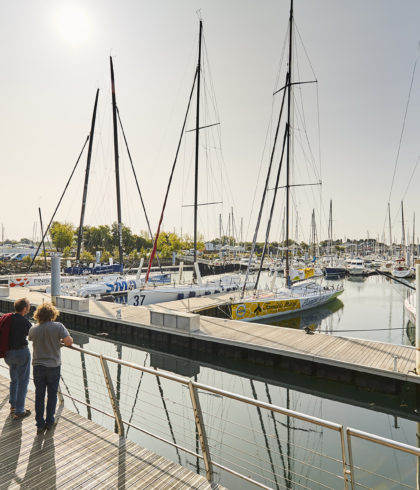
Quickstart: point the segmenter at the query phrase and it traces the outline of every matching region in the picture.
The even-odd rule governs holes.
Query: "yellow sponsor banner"
[[[314,268],[305,268],[304,271],[305,279],[309,278],[314,276]]]
[[[260,317],[264,317],[267,315],[273,315],[300,309],[301,305],[299,299],[293,299],[287,300],[278,300],[255,302],[247,302],[232,304],[232,319],[237,320],[252,319]]]

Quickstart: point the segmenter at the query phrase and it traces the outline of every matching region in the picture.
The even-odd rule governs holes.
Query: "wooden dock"
[[[420,376],[415,375],[415,347],[397,345],[348,337],[335,336],[319,333],[308,335],[302,330],[202,316],[199,319],[199,329],[189,332],[162,326],[152,325],[150,321],[150,310],[185,315],[186,312],[196,312],[225,304],[232,293],[223,296],[193,298],[146,307],[134,307],[89,300],[89,313],[62,310],[63,319],[79,326],[81,331],[84,325],[93,325],[97,332],[116,331],[124,333],[127,337],[126,341],[134,340],[166,343],[171,349],[178,347],[185,355],[189,350],[209,353],[213,355],[228,355],[234,358],[255,358],[257,363],[271,362],[276,357],[307,363],[303,370],[310,374],[320,375],[310,366],[316,365],[382,377],[383,381],[390,380],[420,384]],[[27,296],[33,305],[50,300],[50,295],[24,288],[11,288],[9,298],[0,298],[0,312],[2,303],[10,309],[12,302],[19,297]],[[241,355],[234,353],[234,349],[243,351]],[[245,351],[252,354],[242,355]],[[343,379],[348,380],[347,373]]]
[[[31,416],[16,422],[10,417],[8,398],[9,380],[0,375],[0,490],[13,489],[80,489],[101,488],[122,490],[128,488],[144,489],[223,489],[218,485],[209,483],[205,478],[118,435],[61,406],[57,410],[58,415],[56,427],[42,434],[37,436],[34,418],[34,393],[28,392],[26,406],[32,410]]]

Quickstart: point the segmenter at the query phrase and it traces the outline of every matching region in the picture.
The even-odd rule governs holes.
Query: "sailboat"
[[[283,97],[271,157],[270,165],[254,237],[251,257],[254,250],[266,192],[270,174],[271,164],[273,160],[274,151],[286,96],[287,94],[287,117],[280,163],[278,170],[269,223],[267,227],[266,238],[267,243],[276,194],[278,187],[280,172],[284,155],[286,152],[286,233],[285,272],[286,286],[280,289],[262,290],[254,289],[253,294],[246,296],[244,290],[239,298],[234,300],[230,303],[232,319],[246,321],[265,319],[317,307],[331,301],[343,293],[343,285],[333,286],[325,286],[313,281],[306,281],[293,285],[290,276],[289,222],[291,177],[291,153],[293,149],[293,131],[291,127],[291,119],[293,98],[292,87],[302,82],[294,81],[292,72],[293,36],[293,0],[291,0],[289,22],[289,37],[288,70],[284,87],[278,91],[283,91]],[[262,255],[261,264],[263,260],[265,251],[265,247]],[[255,283],[258,285],[259,274]]]
[[[406,255],[405,232],[404,217],[403,202],[401,202],[402,220],[402,238],[401,247],[400,258],[396,260],[396,262],[391,272],[394,277],[399,278],[408,278],[413,277],[414,271],[410,268],[408,263],[405,264],[406,259],[405,259],[404,255]]]
[[[215,277],[202,281],[197,261],[197,243],[198,197],[198,174],[200,131],[212,125],[201,127],[200,122],[200,88],[202,64],[201,62],[203,29],[203,23],[200,18],[199,25],[199,36],[198,59],[188,105],[174,162],[172,168],[157,231],[155,235],[152,252],[150,258],[144,284],[141,288],[133,288],[117,300],[123,296],[128,305],[139,306],[208,295],[241,290],[242,280],[239,275],[234,275]],[[151,268],[156,252],[162,222],[169,192],[185,127],[194,90],[196,91],[195,162],[194,213],[194,246],[193,250],[194,260],[194,270],[197,282],[188,284],[176,284],[165,286],[157,286],[151,287],[147,285]]]

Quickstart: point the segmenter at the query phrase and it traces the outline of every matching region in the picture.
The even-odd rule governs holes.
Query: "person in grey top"
[[[60,350],[62,346],[71,346],[74,341],[63,324],[55,321],[60,312],[50,303],[43,303],[37,307],[33,318],[39,323],[29,329],[28,337],[33,343],[33,375],[35,387],[35,416],[37,429],[38,433],[42,433],[45,429],[49,430],[54,426],[55,418],[54,418],[57,401],[57,395],[60,378],[61,366],[61,355]],[[45,418],[44,419],[45,405],[45,397],[46,391],[48,395]]]

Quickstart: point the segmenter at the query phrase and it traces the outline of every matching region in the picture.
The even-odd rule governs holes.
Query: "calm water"
[[[208,362],[194,361],[157,352],[150,348],[139,348],[107,338],[91,337],[72,331],[76,344],[86,349],[116,357],[144,366],[167,370],[216,387],[351,427],[363,430],[417,446],[415,414],[409,411],[406,416],[397,416],[406,404],[404,399],[382,400],[375,394],[352,394],[352,387],[333,387],[313,379],[305,382],[287,373],[275,373],[266,368],[257,368],[231,362],[224,365]],[[222,397],[200,392],[200,400],[213,460],[275,488],[344,488],[341,480],[334,476],[341,473],[339,439],[334,432],[280,415],[275,415]],[[307,325],[332,334],[404,344],[410,344],[406,333],[407,321],[403,306],[407,288],[377,275],[358,282],[345,280],[345,293],[327,307],[273,322],[277,325],[301,328]],[[157,381],[156,377],[111,364],[110,368],[120,404],[123,419],[194,451],[198,445],[188,388],[167,380]],[[401,488],[399,481],[415,488],[416,462],[414,457],[379,448],[365,441],[354,441],[355,464],[368,469],[370,473],[360,471],[356,474],[358,481],[367,487],[380,488]],[[64,349],[62,391],[111,413],[111,409],[98,360],[71,350]],[[196,471],[203,473],[203,464],[195,458],[128,427],[128,438]],[[89,413],[84,405],[66,400],[66,406],[112,429],[114,425],[111,419],[95,411]],[[254,488],[244,482],[216,468],[216,481],[230,488]],[[379,480],[371,473],[383,475],[392,480]]]
[[[307,311],[302,314],[270,320],[265,323],[292,328],[303,328],[308,325],[321,332],[336,335],[380,341],[394,344],[411,345],[407,332],[408,319],[404,307],[404,299],[413,291],[403,285],[378,275],[365,278],[347,278],[341,281],[325,281],[332,285],[338,282],[344,282],[344,292],[337,300],[317,309]],[[414,281],[406,283],[414,287]]]

